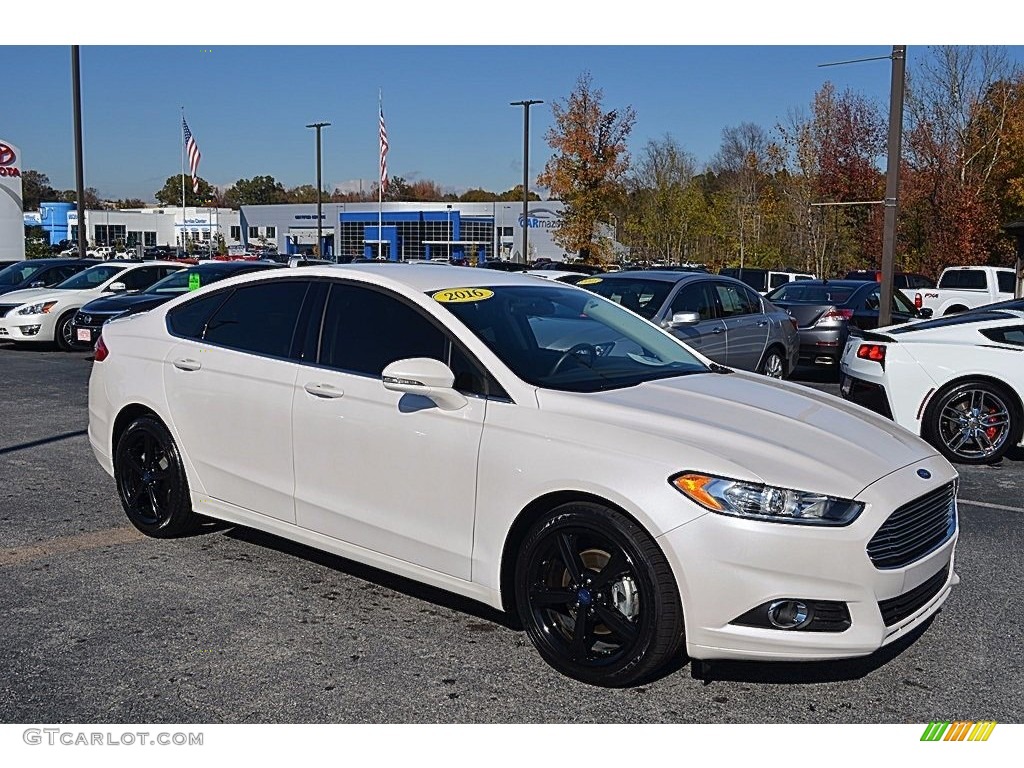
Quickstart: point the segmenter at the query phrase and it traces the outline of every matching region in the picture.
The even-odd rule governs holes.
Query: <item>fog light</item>
[[[37,335],[42,325],[36,325],[20,326],[19,328],[21,332],[24,336],[32,336]]]
[[[807,605],[799,601],[793,600],[779,600],[771,603],[768,609],[767,616],[770,623],[775,627],[781,629],[798,629],[810,623],[811,615]]]

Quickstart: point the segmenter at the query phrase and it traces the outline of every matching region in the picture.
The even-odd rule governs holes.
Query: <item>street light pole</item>
[[[509,103],[513,106],[522,106],[524,110],[524,140],[523,163],[523,202],[522,225],[522,255],[523,265],[527,264],[528,230],[528,202],[529,180],[529,109],[531,105],[544,103],[542,100],[525,100]]]
[[[78,258],[85,258],[87,254],[86,220],[85,213],[82,125],[81,88],[79,46],[73,44],[72,51],[73,109],[75,144],[76,190],[78,225],[77,234]]]
[[[323,122],[306,125],[307,128],[314,128],[316,131],[316,154],[317,178],[317,257],[323,258],[322,249],[322,187],[321,174],[322,170],[321,157],[321,129],[332,124]]]

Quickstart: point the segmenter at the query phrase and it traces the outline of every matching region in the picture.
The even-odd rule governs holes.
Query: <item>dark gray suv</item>
[[[576,284],[614,301],[664,328],[707,357],[719,363],[780,378],[790,374],[796,366],[799,353],[799,340],[795,322],[787,313],[773,305],[744,283],[721,275],[652,270],[644,270],[601,275],[580,281]]]

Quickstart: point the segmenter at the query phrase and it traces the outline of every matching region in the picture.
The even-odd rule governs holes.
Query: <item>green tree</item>
[[[606,261],[612,258],[610,241],[599,234],[597,224],[606,220],[623,196],[621,181],[630,167],[626,143],[636,118],[633,108],[603,110],[603,92],[593,86],[591,74],[586,71],[578,77],[574,92],[563,102],[555,102],[551,107],[556,124],[546,132],[545,138],[555,153],[548,161],[536,183],[550,190],[552,198],[560,200],[565,204],[561,226],[554,233],[554,240],[567,252],[578,252],[586,260]]]
[[[269,175],[256,176],[251,179],[239,179],[225,191],[224,196],[225,201],[231,208],[237,208],[243,205],[267,205],[287,202],[287,193],[282,184]]]
[[[99,210],[104,207],[98,196],[97,190],[91,186],[84,189],[84,207],[89,210]],[[77,194],[76,190],[62,190],[57,195],[60,201],[71,203],[77,203]]]
[[[39,209],[39,203],[46,201],[56,201],[59,197],[59,193],[51,185],[47,175],[36,170],[26,169],[22,174],[23,202],[23,210],[28,211],[34,211]]]
[[[499,194],[496,199],[499,201],[520,202],[523,200],[523,185],[520,184]],[[540,201],[541,197],[536,193],[531,190],[527,196],[528,200],[535,201]]]
[[[317,190],[315,185],[303,184],[287,190],[286,195],[287,201],[291,203],[317,203]],[[321,201],[329,201],[332,196],[325,191],[321,193]]]
[[[179,174],[168,178],[162,188],[155,193],[155,199],[164,206],[173,207],[182,205],[182,185],[184,180],[185,200],[185,206],[199,206],[206,205],[215,194],[213,187],[206,181],[200,177],[198,181],[198,192],[193,192],[193,184],[191,176]]]
[[[491,202],[499,200],[498,194],[477,188],[467,190],[458,198],[462,202]]]
[[[127,198],[123,199],[119,199],[112,202],[115,209],[128,209],[143,208],[147,206],[146,202],[138,198]]]

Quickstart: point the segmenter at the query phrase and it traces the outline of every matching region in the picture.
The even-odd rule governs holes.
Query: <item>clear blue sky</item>
[[[543,135],[552,124],[550,103],[567,98],[581,73],[589,70],[607,108],[631,105],[638,115],[629,145],[635,154],[648,140],[670,134],[703,165],[718,151],[722,129],[749,120],[771,130],[794,109],[807,109],[815,92],[828,80],[887,105],[890,72],[887,60],[820,69],[819,64],[889,54],[890,44],[810,46],[772,42],[772,32],[756,38],[773,44],[713,45],[674,45],[582,45],[563,33],[534,36],[544,45],[525,45],[524,35],[510,36],[510,46],[494,45],[496,21],[512,22],[514,7],[503,5],[500,16],[471,17],[484,45],[457,44],[475,42],[453,18],[466,19],[467,8],[457,3],[440,30],[458,29],[454,35],[401,33],[398,42],[426,37],[456,44],[376,46],[326,43],[331,34],[311,32],[318,45],[275,45],[274,23],[286,30],[282,42],[297,43],[296,19],[261,15],[255,46],[237,43],[250,35],[229,25],[211,37],[227,41],[168,46],[149,44],[175,13],[166,5],[148,20],[139,47],[113,46],[109,27],[92,13],[81,39],[86,183],[106,198],[139,197],[148,200],[181,165],[181,106],[202,152],[200,176],[223,187],[240,178],[269,173],[286,186],[315,182],[314,132],[303,126],[320,120],[332,123],[323,133],[323,179],[327,189],[377,177],[377,97],[381,88],[390,143],[389,174],[410,180],[429,179],[457,193],[473,186],[500,192],[522,182],[522,109],[508,102],[528,98],[547,102],[531,109],[530,183],[551,154]],[[0,70],[17,91],[17,110],[8,101],[0,116],[0,137],[21,146],[24,167],[43,171],[57,188],[75,187],[69,40],[42,37],[40,45],[0,47]],[[349,29],[372,18],[334,4],[324,28]],[[910,72],[927,48],[908,44]],[[539,24],[541,9],[527,7],[532,24]],[[575,38],[608,38],[606,24],[603,35],[576,34]],[[1024,61],[1024,47],[1010,49],[1017,60]],[[307,26],[318,14],[301,17]]]

